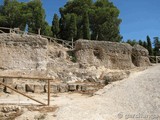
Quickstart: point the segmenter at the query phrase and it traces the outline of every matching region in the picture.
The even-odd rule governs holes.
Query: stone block
[[[50,85],[50,92],[53,93],[58,93],[59,91],[59,85],[55,84],[51,84],[53,85]],[[48,92],[48,85],[45,85],[45,92]]]
[[[13,88],[14,88],[13,81],[13,79],[11,78],[4,78],[3,80],[4,84]],[[14,91],[6,87],[4,87],[4,92],[9,93],[14,93]]]
[[[96,88],[92,86],[87,86],[86,89],[86,91],[92,91],[96,90]]]
[[[4,86],[0,85],[0,93],[4,91]],[[3,78],[0,78],[0,82],[3,83]]]
[[[82,88],[83,84],[77,84],[77,91],[82,91]]]
[[[84,93],[87,89],[87,85],[83,84],[85,85],[82,85],[81,89]]]
[[[34,85],[34,93],[44,93],[44,85]]]
[[[76,88],[77,85],[75,84],[69,84],[69,91],[76,91],[77,86]]]
[[[34,92],[34,85],[32,84],[26,84],[25,86],[26,92]]]
[[[59,92],[64,93],[64,92],[68,92],[68,85],[66,84],[60,84],[59,87]]]
[[[15,88],[19,91],[24,93],[25,92],[26,92],[25,88],[25,84],[17,84]]]
[[[84,84],[86,85],[82,85],[82,90],[83,92],[92,91],[96,90],[96,86],[94,86],[90,84]]]

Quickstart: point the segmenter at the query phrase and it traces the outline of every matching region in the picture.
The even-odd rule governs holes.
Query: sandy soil
[[[59,108],[53,113],[47,113],[47,116],[45,116],[45,120],[127,120],[125,119],[134,120],[160,120],[160,64],[149,67],[148,69],[143,71],[131,74],[129,78],[124,79],[124,80],[112,83],[108,85],[104,88],[95,93],[92,97],[86,95],[82,95],[77,93],[72,94],[68,93],[52,95],[51,100],[51,105],[55,105]],[[13,94],[15,95],[9,95],[5,94],[0,96],[1,98],[0,103],[17,103],[17,105],[28,104],[38,104],[34,102],[19,95]],[[25,113],[18,117],[16,120],[35,120],[35,115],[39,116],[41,114],[37,111],[33,112],[29,111],[25,111]],[[45,94],[40,95],[36,94],[29,94],[34,97],[46,103],[47,95]]]
[[[121,81],[113,83],[107,86],[103,89],[98,91],[93,97],[88,98],[77,101],[72,101],[68,104],[60,108],[57,112],[57,120],[109,120],[130,119],[151,120],[160,120],[160,65],[155,65],[157,66],[153,66],[148,69],[144,71],[132,74],[130,77]]]

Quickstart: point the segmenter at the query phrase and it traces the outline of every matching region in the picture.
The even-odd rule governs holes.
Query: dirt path
[[[74,101],[74,100],[65,105],[60,107],[56,114],[57,116],[57,120],[121,120],[129,119],[132,120],[160,120],[160,65],[155,65],[157,66],[153,66],[148,69],[144,71],[132,74],[130,77],[121,81],[113,83],[107,86],[103,89],[98,91],[94,96],[89,98],[81,99]]]
[[[44,120],[160,120],[160,64],[158,65],[149,67],[149,68],[143,71],[134,73],[128,78],[121,81],[115,82],[108,85],[103,89],[96,92],[94,96],[92,97],[87,96],[76,93],[67,93],[52,95],[51,100],[51,105],[55,105],[59,108],[54,112],[48,113]],[[17,105],[26,104],[38,104],[22,96],[14,94],[13,95],[5,94],[0,96],[1,98],[0,103],[17,103]],[[26,111],[20,116],[15,120],[35,120],[36,116],[43,117],[45,114],[40,113],[36,111]],[[47,94],[29,94],[32,96],[39,99],[41,101],[46,102]]]

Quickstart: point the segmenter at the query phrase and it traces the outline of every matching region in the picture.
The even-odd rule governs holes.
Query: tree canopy
[[[151,40],[149,36],[147,34],[147,48],[149,52],[149,55],[153,55],[153,52]]]
[[[33,0],[27,3],[21,2],[16,1],[18,0],[4,0],[4,4],[0,6],[0,26],[2,27],[17,28],[17,27],[24,31],[25,28],[27,24],[29,32],[36,33],[38,33],[38,29],[41,29],[41,34],[46,34],[46,30],[48,29],[48,24],[45,20],[45,12],[42,6],[41,0]]]
[[[52,23],[52,29],[51,27],[53,35],[55,37],[56,39],[60,30],[59,25],[59,19],[57,14],[54,14],[53,20]]]
[[[118,18],[119,14],[119,10],[110,2],[107,0],[98,0],[94,2],[91,0],[72,0],[74,1],[69,1],[63,6],[65,7],[60,8],[61,19],[65,23],[61,24],[61,35],[66,36],[66,39],[69,39],[69,35],[67,38],[66,32],[68,28],[69,20],[68,18],[73,14],[75,14],[76,18],[76,25],[78,29],[77,30],[77,35],[74,39],[85,38],[89,39],[90,37],[89,36],[91,36],[91,39],[96,40],[119,41],[117,42],[121,41],[121,37],[119,33],[119,24],[121,23],[121,19]],[[88,14],[86,21],[84,21],[84,17],[83,17],[87,12]],[[87,38],[85,34],[89,34],[88,36]],[[83,30],[87,30],[86,32]],[[86,27],[86,29],[83,28]],[[88,31],[89,29],[89,33]]]
[[[76,40],[81,38],[86,39],[99,40],[114,41],[118,42],[121,41],[121,36],[119,32],[119,26],[122,20],[118,18],[119,16],[120,11],[114,6],[112,2],[109,2],[109,0],[95,0],[97,1],[89,0],[71,0],[67,2],[64,6],[59,9],[60,13],[61,16],[59,17],[55,14],[53,18],[52,26],[48,26],[50,25],[45,21],[45,11],[43,8],[41,0],[32,0],[28,2],[18,2],[18,0],[4,0],[4,4],[0,6],[0,26],[4,27],[17,28],[17,27],[23,30],[28,26],[28,31],[34,33],[38,33],[38,30],[41,29],[41,34],[46,35],[51,35],[51,31],[52,32],[52,36],[57,37],[63,39],[69,40],[73,39]]]

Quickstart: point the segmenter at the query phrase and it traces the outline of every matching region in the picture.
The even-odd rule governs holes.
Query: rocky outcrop
[[[76,42],[75,49],[76,53],[77,61],[83,63],[83,64],[85,63],[97,66],[105,66],[106,68],[115,69],[129,69],[135,66],[133,65],[131,57],[132,51],[132,46],[126,43],[121,43],[105,41],[95,41],[83,40],[79,40]]]
[[[144,47],[137,44],[133,46],[132,53],[132,61],[134,65],[138,67],[147,66],[151,65],[150,61],[148,56],[149,54],[148,50],[144,48]]]
[[[136,66],[148,66],[149,64],[148,53],[146,49],[142,47],[138,46],[133,47],[126,43],[122,43],[103,41],[78,40],[75,46],[75,50],[70,50],[57,43],[53,42],[48,44],[48,40],[39,36],[24,35],[12,34],[0,34],[0,76],[5,76],[9,75],[14,76],[29,76],[48,77],[52,77],[54,80],[51,85],[51,93],[66,92],[70,91],[73,92],[80,92],[93,91],[100,87],[112,82],[125,78],[129,76],[128,69],[134,68]],[[43,93],[48,91],[47,87],[47,83],[42,80],[41,81],[16,79],[5,79],[1,78],[0,81],[22,92]],[[12,93],[13,92],[9,89],[0,85],[0,92]],[[110,70],[114,68],[114,71]]]
[[[3,70],[42,70],[46,70],[47,62],[47,39],[36,36],[26,35],[8,34],[0,34],[0,69]]]
[[[79,62],[86,65],[87,64],[97,66],[105,66],[106,68],[113,69],[130,69],[136,66],[138,67],[145,66],[149,66],[150,64],[150,62],[148,56],[148,50],[143,47],[139,45],[137,45],[133,46],[133,47],[126,43],[121,43],[105,41],[96,41],[82,40],[78,40],[77,42],[76,40],[75,53],[76,57],[78,62]]]

